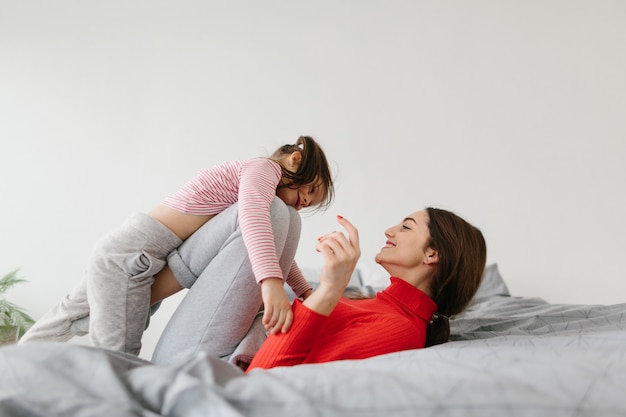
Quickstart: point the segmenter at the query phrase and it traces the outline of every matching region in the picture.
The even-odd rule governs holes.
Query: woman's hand
[[[348,233],[348,238],[341,232],[335,231],[319,238],[316,250],[324,255],[324,264],[320,278],[320,286],[326,286],[339,287],[342,292],[348,284],[357,262],[360,256],[360,249],[358,231],[350,222],[341,216],[337,216],[338,222],[345,228]]]
[[[350,222],[341,216],[337,216],[338,223],[345,228],[348,236],[341,232],[333,232],[319,238],[316,250],[324,256],[324,264],[320,277],[320,283],[317,289],[304,301],[304,305],[322,315],[329,315],[339,301],[350,279],[361,253],[360,249],[358,231]]]
[[[262,320],[265,330],[272,334],[280,332],[286,333],[292,325],[293,319],[293,314],[290,301],[284,289],[282,278],[266,278],[261,283],[262,296],[264,307],[264,312]]]

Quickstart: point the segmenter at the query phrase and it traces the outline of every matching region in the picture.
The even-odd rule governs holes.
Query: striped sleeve
[[[270,205],[276,195],[276,189],[282,176],[281,167],[275,162],[268,159],[261,158],[247,161],[242,168],[239,190],[239,221],[243,239],[247,249],[254,274],[257,282],[270,277],[283,278],[276,250],[272,228],[270,210]]]
[[[299,268],[295,260],[294,260],[292,264],[288,275],[286,281],[293,291],[299,298],[303,293],[312,288],[311,284],[308,282]]]

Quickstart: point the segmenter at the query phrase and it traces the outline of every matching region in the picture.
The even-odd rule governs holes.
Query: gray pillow
[[[371,296],[385,288],[387,284],[383,285],[379,284],[384,281],[378,277],[372,278],[376,274],[383,276],[375,267],[381,268],[376,264],[371,265],[365,264],[359,264],[355,270],[347,289],[366,295]],[[495,296],[510,296],[509,291],[499,271],[496,262],[486,266],[483,274],[483,278],[480,286],[470,305],[475,304]],[[300,267],[306,279],[312,284],[313,288],[317,286],[321,269],[322,268]],[[385,279],[388,281],[388,274],[383,270]]]
[[[475,304],[489,298],[496,296],[510,296],[509,291],[499,271],[496,263],[493,263],[486,266],[481,284],[471,303],[471,304]]]

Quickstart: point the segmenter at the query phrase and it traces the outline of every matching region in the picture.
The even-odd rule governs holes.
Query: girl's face
[[[322,190],[320,186],[313,184],[309,184],[297,187],[281,187],[277,189],[276,195],[288,205],[294,207],[297,211],[305,207],[320,205],[323,195]],[[296,172],[300,165],[302,157],[301,153],[297,151],[286,157],[283,161],[284,166],[291,172]]]
[[[429,257],[433,257],[433,251],[428,246],[430,235],[428,224],[428,216],[427,211],[423,210],[414,213],[404,218],[402,222],[397,225],[391,227],[384,232],[387,239],[385,244],[375,258],[375,261],[385,268],[390,274],[402,278],[413,274],[409,273],[424,264],[429,262]]]
[[[297,211],[304,207],[315,206],[321,203],[322,197],[323,195],[321,187],[314,185],[306,185],[295,188],[284,187],[277,189],[276,195],[288,205],[294,207]]]

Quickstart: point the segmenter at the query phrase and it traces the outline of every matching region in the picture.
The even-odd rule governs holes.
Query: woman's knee
[[[297,230],[299,233],[301,226],[301,221],[300,216],[294,207],[289,206],[279,198],[275,197],[270,206],[272,226],[275,230],[278,227],[285,227],[291,230]]]
[[[291,231],[296,234],[299,239],[301,228],[301,218],[298,212],[295,208],[291,207],[288,207],[289,210]]]

